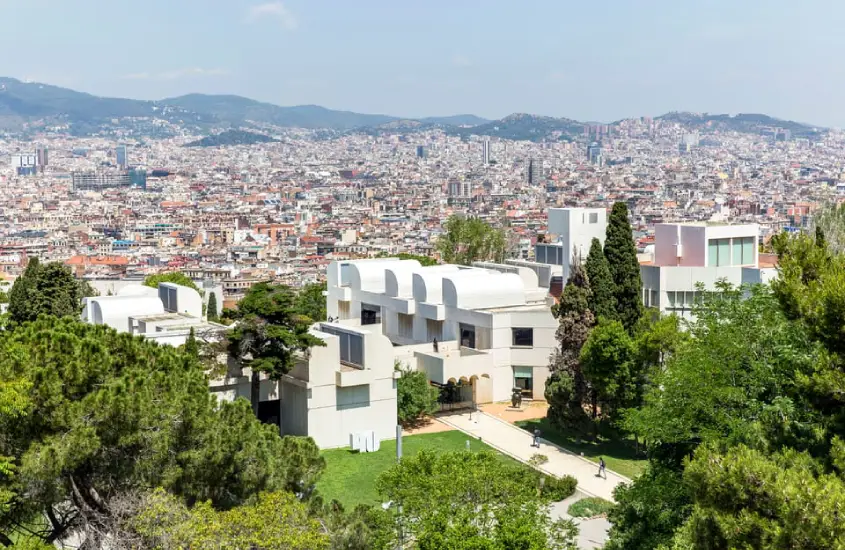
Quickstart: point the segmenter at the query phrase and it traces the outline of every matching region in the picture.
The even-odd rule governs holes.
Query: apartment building
[[[701,292],[713,292],[718,281],[724,281],[735,286],[768,282],[776,276],[776,270],[772,267],[761,267],[759,261],[759,226],[755,224],[736,225],[704,223],[667,223],[655,225],[655,241],[651,259],[641,264],[641,273],[643,284],[643,302],[646,307],[656,308],[662,313],[674,313],[682,317],[691,318],[693,306],[700,297]]]
[[[548,371],[549,358],[556,344],[555,335],[558,324],[550,312],[549,284],[553,277],[560,276],[560,267],[519,261],[506,264],[478,263],[471,267],[448,265],[422,267],[416,260],[372,259],[334,262],[328,266],[327,312],[330,320],[345,326],[360,327],[384,336],[391,342],[391,358],[410,368],[425,371],[431,383],[441,387],[445,402],[468,405],[509,399],[514,387],[520,387],[527,398],[543,398]]]
[[[551,238],[550,242],[535,244],[535,260],[540,263],[562,266],[562,277],[566,280],[569,276],[571,263],[576,253],[583,261],[587,257],[593,238],[598,238],[603,245],[605,240],[607,223],[607,210],[603,208],[549,208],[548,213],[548,233]]]

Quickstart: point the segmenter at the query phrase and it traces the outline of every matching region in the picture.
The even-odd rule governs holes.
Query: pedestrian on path
[[[539,440],[541,433],[539,429],[537,428],[536,427],[533,433],[533,441],[531,446],[534,447],[539,448],[540,446]]]
[[[602,477],[607,480],[606,471],[606,466],[605,462],[602,457],[600,457],[598,473],[596,477]]]

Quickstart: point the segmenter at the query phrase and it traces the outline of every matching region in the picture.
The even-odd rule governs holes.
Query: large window
[[[732,243],[733,253],[733,265],[752,265],[755,263],[754,242],[754,237],[744,237],[742,238],[734,238]]]
[[[397,316],[397,323],[398,325],[396,335],[406,338],[411,338],[413,335],[413,315],[398,313]]]
[[[721,266],[731,266],[731,239],[712,239],[708,241],[708,264],[710,267]]]
[[[475,326],[461,323],[459,324],[460,344],[461,346],[475,349],[476,345],[475,330]]]
[[[322,325],[321,331],[337,336],[339,339],[339,345],[340,361],[345,364],[362,368],[364,367],[363,360],[364,355],[363,350],[363,335],[346,332],[330,326]]]
[[[370,402],[370,385],[359,385],[348,387],[336,387],[336,406],[337,410],[344,410],[365,407],[369,406]]]
[[[533,347],[533,328],[512,328],[512,347]]]
[[[514,376],[514,387],[519,388],[523,396],[529,398],[533,397],[533,367],[513,366]]]
[[[362,303],[361,310],[361,325],[381,324],[381,308],[380,306]]]

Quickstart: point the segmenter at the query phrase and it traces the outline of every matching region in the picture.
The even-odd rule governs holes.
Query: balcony
[[[469,380],[474,376],[490,375],[492,370],[492,358],[487,352],[471,348],[458,346],[456,341],[440,343],[438,352],[418,351],[414,354],[417,358],[421,367],[426,373],[430,381],[440,384],[447,384],[451,378],[456,381],[463,379]]]
[[[345,365],[341,365],[340,370],[336,371],[335,382],[337,387],[346,387],[364,385],[373,383],[374,375],[372,369],[362,369]]]

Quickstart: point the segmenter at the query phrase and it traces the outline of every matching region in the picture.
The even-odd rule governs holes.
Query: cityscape
[[[837,74],[818,76],[827,58],[807,65],[816,85],[781,87],[768,60],[793,55],[778,45],[745,66],[746,49],[804,16],[777,1],[761,21],[746,5],[615,7],[600,26],[591,11],[573,7],[561,39],[549,31],[563,7],[547,1],[523,10],[494,1],[480,13],[461,4],[439,17],[400,6],[307,5],[291,1],[208,6],[208,14],[173,5],[158,43],[103,51],[101,63],[66,56],[59,40],[78,46],[116,43],[114,27],[94,28],[100,8],[56,6],[45,18],[27,77],[17,59],[1,61],[0,125],[0,547],[16,550],[213,550],[553,550],[832,549],[845,547],[845,344],[845,132],[824,88],[837,89]],[[537,26],[496,40],[515,15],[531,15]],[[195,39],[225,28],[231,45],[197,46]],[[91,37],[55,31],[62,16],[91,30]],[[722,80],[693,74],[673,44],[706,72],[718,66]],[[593,38],[590,64],[571,56],[586,36]],[[124,24],[127,35],[150,29],[146,14]],[[0,7],[22,19],[40,7]],[[543,72],[558,55],[572,70]],[[837,54],[845,45],[832,37],[826,46]]]

